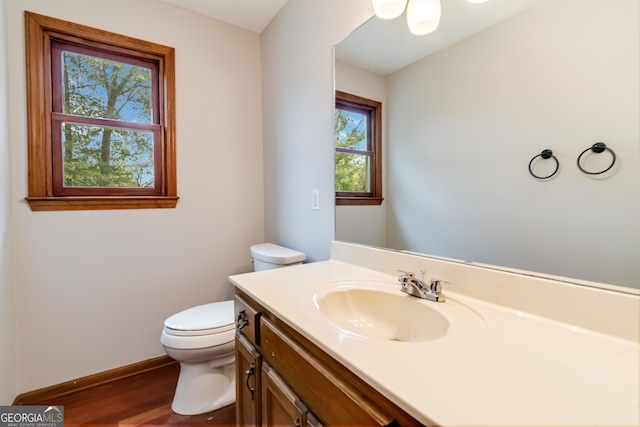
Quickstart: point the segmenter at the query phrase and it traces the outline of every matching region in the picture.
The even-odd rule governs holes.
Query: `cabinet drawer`
[[[260,346],[260,335],[259,324],[261,313],[257,311],[242,298],[238,295],[235,295],[234,300],[234,309],[236,325],[236,330],[245,337],[253,346]]]
[[[262,358],[268,362],[289,385],[311,411],[315,412],[324,425],[352,425],[385,426],[394,423],[394,419],[377,408],[365,397],[332,370],[281,331],[275,324],[268,319],[263,317],[261,321]],[[333,402],[327,406],[327,401]]]

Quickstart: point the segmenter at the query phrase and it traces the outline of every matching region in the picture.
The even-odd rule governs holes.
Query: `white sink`
[[[399,285],[394,294],[384,290],[371,288],[365,284],[364,287],[347,287],[334,289],[316,297],[316,305],[319,311],[336,327],[367,338],[406,342],[432,340],[442,337],[447,334],[450,324],[446,317],[428,305],[424,301],[400,292]]]

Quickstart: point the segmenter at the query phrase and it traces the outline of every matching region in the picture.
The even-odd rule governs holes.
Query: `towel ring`
[[[592,146],[583,151],[578,157],[577,162],[578,167],[583,173],[591,175],[595,175],[602,174],[610,170],[614,165],[616,161],[616,156],[614,152],[609,148],[608,148],[604,142],[597,142]],[[601,171],[597,172],[591,172],[584,169],[581,165],[581,160],[582,156],[590,150],[596,153],[601,153],[605,151],[605,150],[611,153],[612,157],[612,161],[610,165],[605,169]]]
[[[532,158],[528,166],[530,174],[534,177],[541,180],[547,179],[552,177],[558,172],[559,168],[559,162],[557,158],[553,154],[552,150],[546,149],[539,154]],[[556,162],[556,167],[554,171],[550,175],[542,177],[535,174],[532,170],[532,164],[539,156],[543,159],[547,159],[551,158]]]

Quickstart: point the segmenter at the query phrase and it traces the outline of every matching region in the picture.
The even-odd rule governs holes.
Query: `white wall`
[[[10,405],[15,397],[16,393],[16,356],[14,283],[12,225],[10,174],[10,153],[8,128],[9,122],[9,116],[7,92],[7,76],[6,35],[5,28],[6,0],[0,0],[0,344],[0,398],[0,405]]]
[[[456,44],[388,77],[389,144],[395,146],[388,157],[390,171],[399,171],[388,178],[388,240],[391,247],[408,248],[415,251],[633,287],[639,287],[638,250],[640,177],[639,164],[639,65],[640,40],[638,0],[616,0],[615,7],[603,0],[547,0],[511,19]],[[598,140],[606,142],[619,156],[614,172],[594,179],[577,170],[576,157]],[[556,178],[544,182],[531,178],[527,168],[530,159],[546,148],[552,149],[562,165]],[[538,165],[537,172],[545,175],[544,165]],[[604,153],[599,159],[608,162],[611,158]]]
[[[53,1],[23,0],[8,2],[8,22],[11,122],[11,145],[17,281],[18,392],[24,392],[165,354],[158,340],[165,317],[196,304],[231,298],[233,292],[226,276],[251,270],[249,245],[264,241],[260,36],[153,0],[57,0]],[[114,211],[32,212],[23,200],[27,192],[23,14],[24,9],[176,48],[178,205],[176,209]]]
[[[310,260],[329,259],[331,242],[334,237],[333,118],[334,107],[333,45],[374,14],[369,0],[289,0],[262,35],[265,196],[265,220],[267,240],[305,252]],[[311,189],[320,189],[321,208],[318,212],[311,210]]]
[[[384,201],[380,206],[336,206],[335,215],[335,238],[341,240],[355,242],[381,247],[386,247],[386,205]],[[386,82],[385,77],[353,66],[340,61],[335,61],[335,86],[336,90],[378,101],[382,103],[382,131],[383,175],[383,198],[386,192],[386,140]]]

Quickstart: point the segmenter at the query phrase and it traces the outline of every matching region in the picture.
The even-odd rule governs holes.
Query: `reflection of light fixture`
[[[419,35],[423,35],[428,34],[436,30],[439,24],[441,15],[441,5],[440,0],[373,0],[375,15],[383,19],[392,19],[401,15],[408,1],[407,14],[407,23],[412,34]],[[482,3],[488,0],[466,0],[470,3]]]
[[[383,19],[392,19],[400,16],[403,12],[407,4],[407,0],[373,0],[373,6],[376,16],[377,16]]]

